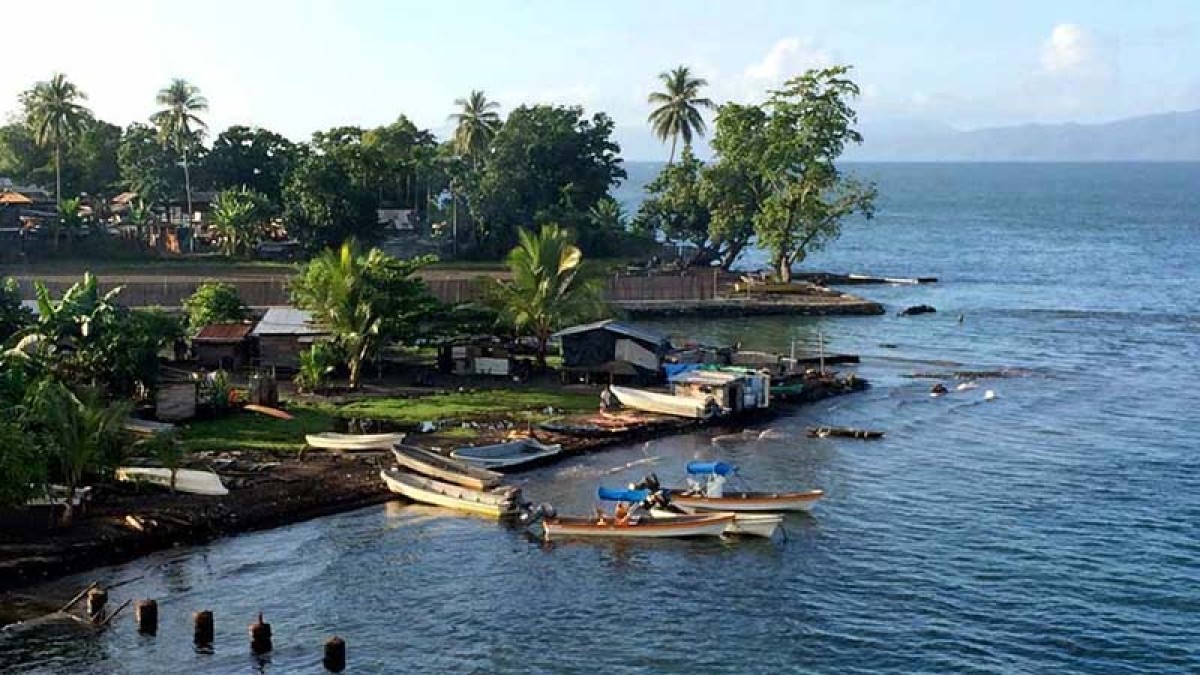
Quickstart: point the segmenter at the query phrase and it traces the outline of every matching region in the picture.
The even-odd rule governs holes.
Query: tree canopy
[[[281,210],[283,185],[290,171],[301,159],[302,149],[281,135],[259,127],[231,126],[220,133],[216,138],[204,161],[205,172],[213,187],[218,190],[245,187],[265,196],[276,211]]]
[[[61,73],[56,73],[47,81],[40,82],[21,96],[28,126],[32,130],[34,139],[40,146],[53,148],[56,179],[56,199],[60,201],[64,198],[61,173],[62,161],[62,148],[78,138],[92,119],[91,111],[81,103],[88,97]]]
[[[671,151],[668,163],[674,163],[677,142],[682,138],[685,148],[689,147],[694,137],[702,135],[707,128],[701,111],[715,107],[711,100],[698,94],[707,83],[705,79],[693,76],[689,68],[681,65],[670,71],[658,74],[664,90],[650,93],[648,103],[658,106],[650,113],[648,119],[656,136],[662,141],[671,140]]]

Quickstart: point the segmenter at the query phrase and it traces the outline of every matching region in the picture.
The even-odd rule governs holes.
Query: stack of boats
[[[487,469],[477,467],[421,448],[397,443],[391,448],[398,467],[381,471],[381,477],[390,490],[416,502],[445,507],[496,518],[512,517],[518,514],[521,506],[521,492],[519,487],[502,485],[503,475]]]

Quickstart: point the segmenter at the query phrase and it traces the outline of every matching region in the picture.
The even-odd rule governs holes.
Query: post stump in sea
[[[214,641],[214,616],[212,611],[206,610],[194,612],[193,618],[194,622],[194,643],[198,646],[204,647],[212,645]]]
[[[251,652],[255,655],[260,655],[268,653],[272,650],[272,645],[271,626],[263,621],[263,615],[261,611],[258,616],[257,621],[249,625],[249,632],[251,643]]]
[[[108,598],[107,592],[101,588],[94,588],[88,591],[86,598],[86,606],[89,619],[94,622],[100,621]]]
[[[334,636],[325,643],[324,650],[323,664],[325,668],[331,672],[338,673],[344,671],[346,664],[346,646],[344,641],[341,637]]]
[[[156,601],[152,599],[140,600],[135,604],[134,615],[136,625],[139,633],[146,635],[155,635],[157,631],[158,619],[158,609]]]

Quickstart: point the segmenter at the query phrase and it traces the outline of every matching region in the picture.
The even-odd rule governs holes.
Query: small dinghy
[[[530,438],[524,438],[507,442],[489,445],[460,447],[451,452],[450,457],[480,468],[496,470],[515,470],[557,455],[562,452],[562,446],[558,444],[547,445]]]
[[[392,452],[398,464],[402,467],[422,475],[477,490],[484,490],[498,486],[503,480],[502,474],[475,467],[418,447],[400,444],[392,446]]]
[[[690,476],[704,476],[704,482],[685,488],[666,488],[672,504],[688,512],[755,512],[808,511],[825,495],[821,489],[802,492],[725,491],[723,486],[727,478],[737,472],[736,466],[723,462],[689,462],[686,469]],[[656,476],[650,475],[634,487],[656,491],[662,489]]]
[[[305,438],[308,445],[318,449],[336,451],[355,451],[386,450],[391,448],[394,444],[401,443],[405,437],[405,433],[361,434],[346,434],[330,432],[308,434]]]
[[[415,502],[445,507],[495,518],[503,518],[518,515],[521,490],[514,486],[507,486],[486,490],[477,490],[447,483],[405,472],[397,468],[382,470],[380,476],[391,492],[402,495]]]
[[[186,469],[180,469],[176,471],[175,488],[178,492],[210,496],[226,496],[229,492],[217,474],[209,471]],[[164,468],[142,467],[118,467],[115,473],[116,479],[120,481],[147,483],[167,487],[171,487],[171,470]]]

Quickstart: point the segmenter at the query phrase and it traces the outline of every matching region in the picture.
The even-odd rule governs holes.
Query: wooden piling
[[[324,650],[323,664],[325,668],[331,672],[339,673],[345,670],[346,662],[346,646],[344,641],[341,637],[334,636],[325,643]]]
[[[94,588],[88,591],[86,603],[88,617],[94,622],[100,621],[108,598],[107,592],[101,588]]]
[[[212,611],[206,610],[194,612],[193,618],[194,622],[194,643],[198,646],[210,646],[214,641],[214,616]]]
[[[263,621],[263,615],[260,611],[256,622],[249,625],[249,632],[251,643],[251,650],[253,654],[258,655],[269,653],[272,649],[271,625]]]
[[[135,621],[139,633],[146,635],[156,635],[158,623],[158,610],[156,601],[152,599],[139,600],[135,605],[134,612]]]

